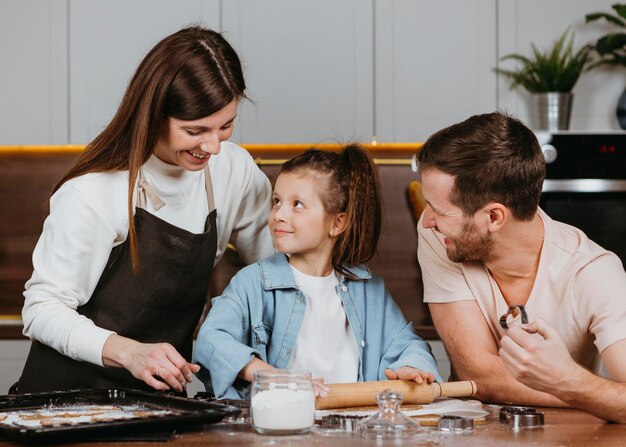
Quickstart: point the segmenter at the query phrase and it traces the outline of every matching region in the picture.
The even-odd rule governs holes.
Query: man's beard
[[[465,223],[458,237],[454,238],[447,238],[454,244],[450,246],[446,246],[446,252],[449,259],[454,262],[465,262],[480,261],[485,262],[491,257],[493,243],[490,232],[482,235],[477,231],[473,222],[469,218]]]

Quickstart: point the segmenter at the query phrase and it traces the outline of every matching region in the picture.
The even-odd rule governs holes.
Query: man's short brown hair
[[[514,217],[520,220],[529,220],[533,218],[538,208],[545,172],[545,161],[537,139],[533,132],[517,119],[502,113],[497,112],[488,114],[475,115],[462,122],[441,130],[432,135],[418,151],[417,158],[420,171],[434,168],[455,177],[450,199],[454,205],[460,207],[467,216],[471,216],[478,210],[490,202],[501,203],[510,209]]]

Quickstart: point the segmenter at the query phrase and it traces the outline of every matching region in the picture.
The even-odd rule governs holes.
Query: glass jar
[[[379,392],[376,399],[379,407],[379,411],[373,415],[359,422],[358,426],[361,433],[365,438],[382,439],[399,439],[411,437],[419,433],[420,429],[419,423],[404,415],[399,409],[403,399],[403,395],[390,389]]]
[[[275,370],[255,371],[251,392],[251,403],[250,408],[253,427],[259,432],[265,434],[297,434],[307,432],[313,427],[315,420],[315,394],[310,371],[300,370],[277,369]]]

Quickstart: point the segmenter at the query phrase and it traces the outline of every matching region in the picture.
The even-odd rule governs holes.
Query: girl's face
[[[205,167],[211,155],[217,155],[221,148],[220,143],[232,135],[239,100],[234,100],[220,110],[206,117],[197,120],[187,121],[169,117],[159,138],[154,152],[157,157],[167,163],[180,166],[191,171],[198,171]]]
[[[327,215],[317,190],[321,187],[320,180],[310,173],[281,173],[276,180],[273,196],[273,205],[269,218],[269,224],[276,250],[283,253],[290,254],[290,263],[304,272],[311,271],[304,266],[329,266],[333,246],[337,237],[343,229],[342,225],[345,219],[344,212],[337,215]]]

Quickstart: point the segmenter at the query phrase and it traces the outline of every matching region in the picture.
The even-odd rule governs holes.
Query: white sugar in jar
[[[293,434],[304,433],[313,427],[315,419],[315,395],[310,371],[277,369],[255,372],[251,393],[251,413],[253,426],[258,432],[266,434]]]

